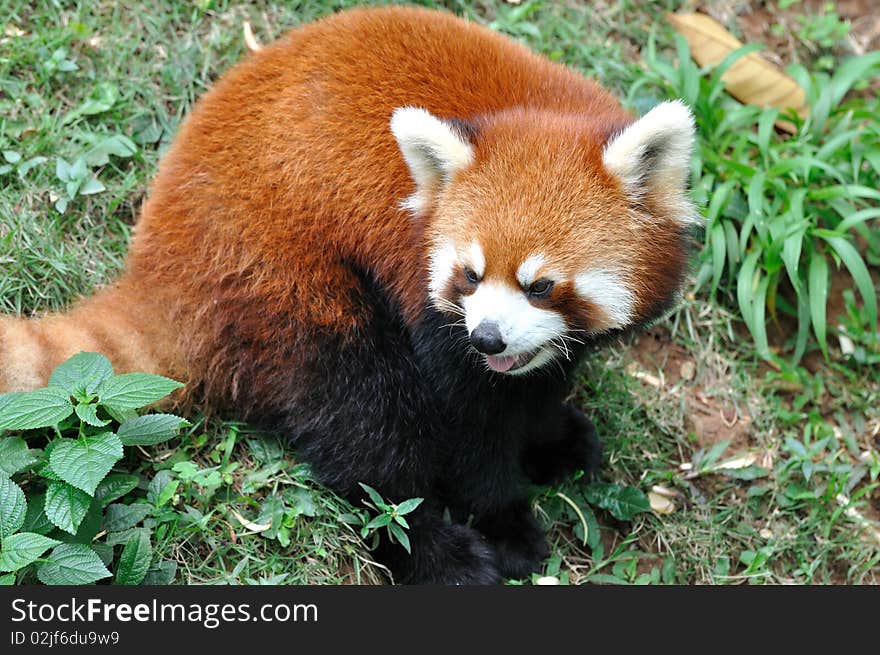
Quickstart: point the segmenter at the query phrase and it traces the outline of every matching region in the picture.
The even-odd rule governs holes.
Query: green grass
[[[792,140],[767,132],[767,115],[716,93],[710,75],[676,62],[676,44],[661,16],[680,2],[506,3],[477,0],[436,3],[503,31],[545,54],[597,77],[639,112],[663,97],[692,94],[703,138],[694,194],[710,215],[697,277],[679,313],[654,328],[662,346],[651,349],[651,335],[597,353],[585,366],[575,396],[594,417],[607,449],[604,480],[648,492],[658,486],[667,489],[675,510],[668,514],[640,513],[628,520],[615,519],[579,480],[538,492],[534,508],[550,529],[554,552],[543,573],[571,582],[703,583],[880,582],[879,492],[880,370],[871,309],[844,260],[841,274],[828,236],[855,212],[878,207],[872,194],[824,198],[818,191],[830,184],[877,188],[877,99],[858,92],[830,105],[823,124],[813,118]],[[123,262],[126,244],[159,157],[195,99],[245,52],[240,24],[248,18],[260,42],[331,10],[362,3],[321,1],[254,3],[160,0],[145,8],[136,3],[92,2],[0,2],[0,151],[4,151],[0,180],[0,311],[26,314],[58,308],[112,278]],[[179,440],[138,452],[124,462],[146,484],[162,471],[185,483],[150,525],[156,557],[176,561],[178,583],[334,583],[383,579],[361,539],[359,511],[313,483],[304,467],[271,436],[257,434],[246,425],[199,419]],[[767,190],[761,206],[769,223],[795,213],[797,189],[806,189],[799,257],[784,254],[790,236],[749,226],[750,183],[763,170]],[[868,278],[877,280],[877,219],[870,218],[841,234],[867,264]],[[821,43],[812,69],[809,47],[801,53],[807,70],[834,70],[846,53]],[[814,157],[805,170],[773,171],[780,160]],[[820,76],[809,83],[815,105],[830,85]],[[742,469],[718,466],[745,454],[755,460]],[[839,138],[835,148],[825,147],[834,135],[856,129],[861,139]],[[824,351],[819,304],[828,298]],[[81,158],[74,185],[60,160],[74,166]],[[742,274],[752,252],[756,268]],[[653,34],[656,55],[645,48]]]

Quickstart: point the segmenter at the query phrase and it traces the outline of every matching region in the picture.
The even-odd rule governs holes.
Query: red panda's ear
[[[393,112],[390,127],[416,185],[416,192],[404,202],[404,206],[414,212],[419,213],[429,205],[432,197],[443,183],[447,183],[456,172],[470,165],[473,161],[473,147],[468,138],[467,131],[460,128],[456,122],[441,120],[424,109],[412,107],[400,107]]]
[[[680,101],[668,101],[660,104],[612,138],[606,145],[603,152],[603,162],[607,170],[619,178],[627,192],[636,197],[652,194],[669,202],[676,211],[676,218],[681,222],[690,223],[696,220],[696,213],[686,198],[687,182],[695,136],[695,128],[693,116],[689,108]]]

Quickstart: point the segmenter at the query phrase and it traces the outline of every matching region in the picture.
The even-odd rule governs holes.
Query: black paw
[[[528,478],[537,485],[546,485],[560,482],[570,477],[575,471],[583,470],[587,479],[591,479],[598,471],[601,465],[601,445],[592,422],[580,411],[570,406],[564,406],[562,438],[558,440],[544,443],[535,443],[526,448],[523,460],[523,467]]]
[[[504,578],[518,579],[527,577],[533,572],[540,570],[542,564],[550,554],[545,534],[528,508],[527,504],[523,502],[513,506],[508,510],[483,519],[475,525],[490,541],[496,552],[498,567]]]
[[[410,585],[426,584],[449,585],[487,585],[500,583],[502,578],[497,565],[497,556],[495,550],[481,534],[475,530],[459,524],[442,524],[429,531],[421,531],[417,534],[411,534],[412,555],[408,555],[400,545],[390,543],[383,548],[386,556],[380,557],[391,569],[395,582]]]

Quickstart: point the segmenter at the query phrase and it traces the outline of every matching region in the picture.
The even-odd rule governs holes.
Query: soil
[[[684,430],[693,434],[698,446],[704,448],[725,440],[730,442],[728,453],[735,453],[748,448],[752,418],[745,409],[738,407],[715,384],[714,376],[701,369],[691,353],[673,340],[668,330],[662,326],[656,326],[638,337],[629,350],[629,355],[637,365],[630,368],[643,383],[684,396],[686,410]]]

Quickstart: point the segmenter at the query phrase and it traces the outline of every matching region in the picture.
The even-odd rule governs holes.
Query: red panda
[[[426,498],[411,520],[411,557],[397,544],[381,543],[379,553],[400,583],[489,583],[533,572],[547,553],[544,537],[526,502],[528,486],[598,467],[599,445],[590,421],[565,401],[574,368],[587,347],[656,318],[669,307],[680,288],[688,260],[688,230],[698,217],[685,192],[695,128],[689,110],[678,101],[662,103],[636,121],[598,84],[484,27],[441,13],[412,7],[349,10],[299,28],[234,67],[199,101],[165,154],[135,230],[121,279],[62,314],[35,319],[0,318],[0,393],[42,386],[55,365],[81,350],[103,351],[118,369],[160,373],[186,381],[187,400],[234,411],[285,435],[325,484],[358,503],[366,482],[391,499]]]

